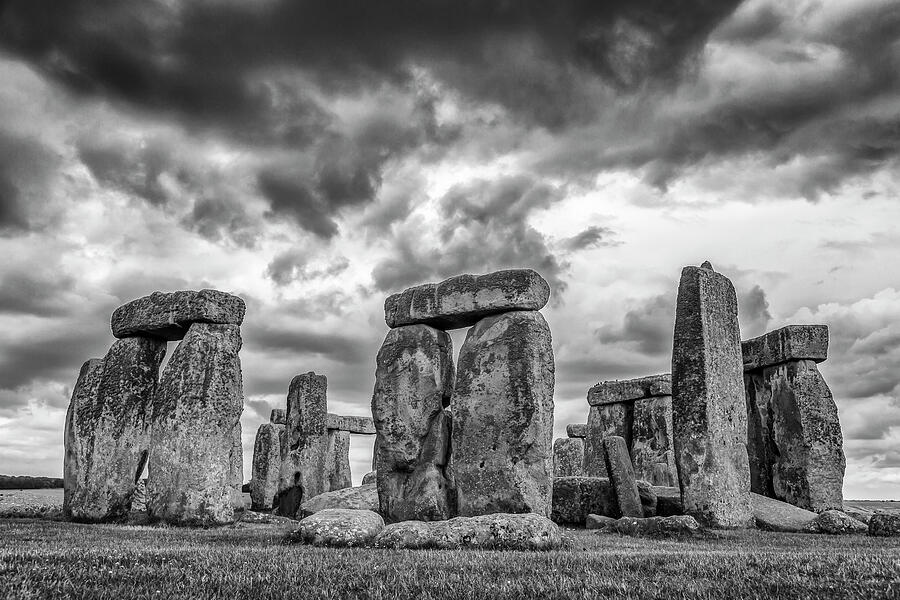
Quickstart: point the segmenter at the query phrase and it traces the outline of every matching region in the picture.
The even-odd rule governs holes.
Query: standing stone
[[[623,437],[629,445],[632,438],[632,426],[634,418],[634,407],[632,402],[618,402],[611,404],[594,405],[590,407],[587,432],[585,440],[585,451],[584,466],[585,474],[590,477],[608,477],[604,456],[603,439],[612,436]]]
[[[294,518],[303,501],[329,490],[325,474],[328,463],[328,434],[326,426],[327,404],[327,380],[325,376],[309,372],[293,378],[288,391],[286,421],[286,455],[281,466],[279,482],[278,514]]]
[[[376,359],[376,379],[372,402],[372,412],[377,433],[375,448],[376,476],[381,513],[388,522],[410,520],[433,521],[452,517],[455,511],[451,486],[447,472],[450,438],[450,419],[444,408],[449,402],[454,379],[452,341],[447,333],[426,325],[411,325],[389,330]]]
[[[93,358],[83,364],[74,387],[66,418],[64,436],[64,485],[63,514],[68,518],[73,518],[73,506],[77,508],[78,514],[82,513],[87,489],[86,482],[87,473],[93,448],[94,423],[92,418],[103,368],[103,359]]]
[[[349,452],[351,439],[349,431],[329,430],[328,435],[326,453],[326,471],[325,476],[327,491],[333,491],[352,487],[351,470],[349,456]]]
[[[452,470],[458,494],[458,509],[461,517],[502,512],[509,513],[531,512],[548,517],[551,511],[553,459],[552,444],[554,374],[555,368],[549,327],[540,312],[518,311],[482,319],[470,330],[460,351],[456,385],[452,396],[453,440]]]
[[[554,441],[553,449],[554,459],[554,477],[584,476],[584,440],[580,438],[561,438]]]
[[[281,464],[281,440],[284,424],[278,424],[274,421],[260,425],[255,438],[252,469],[251,488],[251,494],[252,510],[272,510],[274,500],[278,492],[279,473]]]
[[[233,325],[194,323],[176,349],[163,373],[153,411],[152,452],[150,457],[148,489],[148,513],[150,517],[172,523],[208,525],[230,523],[234,518],[233,491],[235,479],[231,458],[234,447],[234,433],[243,409],[242,379],[239,352],[242,345],[239,326]]]
[[[743,386],[743,370],[735,291],[730,280],[709,268],[688,266],[682,271],[677,300],[672,367],[674,446],[684,510],[709,527],[740,528],[752,525],[753,517],[750,502],[750,478],[747,451],[747,417]]]
[[[674,457],[672,399],[670,395],[635,400],[634,406],[631,451],[632,460],[636,477],[659,486],[678,486],[677,470]]]
[[[232,431],[232,447],[229,455],[231,480],[232,486],[231,492],[232,504],[235,510],[244,510],[243,491],[242,493],[243,481],[243,462],[242,431],[240,421],[238,421]]]
[[[627,445],[623,437],[612,436],[604,439],[603,444],[605,452],[605,460],[610,481],[612,485],[620,517],[644,517],[640,495],[628,451]]]

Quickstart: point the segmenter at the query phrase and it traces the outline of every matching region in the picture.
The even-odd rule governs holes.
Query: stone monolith
[[[281,439],[284,426],[273,419],[271,423],[265,423],[259,426],[254,443],[251,484],[251,494],[252,510],[258,511],[272,509],[278,492],[279,473],[281,464]]]
[[[161,338],[168,341],[182,340],[192,323],[207,323],[241,325],[245,312],[245,303],[241,298],[221,291],[205,289],[200,291],[178,291],[169,293],[159,292],[134,300],[116,309],[111,318],[111,327],[113,335],[119,339],[137,335]]]
[[[92,452],[94,428],[93,411],[96,404],[97,393],[103,368],[103,359],[93,358],[83,363],[73,390],[66,417],[64,432],[64,477],[63,514],[68,518],[73,518],[73,506],[77,507],[78,514],[82,513],[87,489],[86,478]]]
[[[560,438],[555,440],[553,445],[554,463],[554,477],[580,476],[584,476],[584,440],[580,438]]]
[[[327,491],[333,491],[352,487],[351,471],[349,454],[351,439],[349,431],[335,430],[329,430],[326,448],[326,469],[325,476]]]
[[[614,494],[619,517],[632,517],[643,518],[643,511],[640,496],[626,442],[621,436],[610,436],[603,440],[605,463]]]

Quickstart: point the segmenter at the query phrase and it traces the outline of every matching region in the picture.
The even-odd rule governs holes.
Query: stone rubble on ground
[[[855,519],[843,512],[838,510],[826,510],[816,516],[805,526],[804,531],[808,533],[821,533],[833,535],[866,533],[869,527],[864,523]]]

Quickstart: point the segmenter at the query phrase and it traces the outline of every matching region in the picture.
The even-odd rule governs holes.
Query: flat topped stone
[[[118,338],[137,336],[150,336],[172,341],[182,340],[192,323],[207,323],[241,325],[245,314],[245,303],[241,298],[221,291],[206,289],[199,291],[178,291],[169,293],[159,292],[134,300],[117,308],[113,313],[111,320],[111,327],[113,335]]]
[[[645,398],[671,395],[671,375],[667,373],[633,379],[600,382],[589,389],[587,399],[589,404],[593,406],[632,401]]]
[[[326,428],[330,430],[336,430],[349,432],[354,434],[375,435],[376,431],[372,417],[360,416],[344,416],[328,413],[326,419]]]
[[[587,435],[587,430],[588,426],[587,423],[573,423],[567,425],[566,428],[567,436],[570,438],[585,438]]]
[[[385,319],[388,326],[392,328],[414,324],[425,324],[444,330],[471,326],[486,316],[516,310],[540,310],[549,300],[550,286],[536,271],[529,269],[514,269],[500,271],[478,276],[467,274],[456,276],[437,283],[431,283],[409,288],[400,293],[389,296],[385,302]]]
[[[827,359],[827,353],[829,337],[827,325],[790,325],[768,332],[761,336],[741,342],[744,372],[775,365],[794,360],[811,360],[818,363]]]

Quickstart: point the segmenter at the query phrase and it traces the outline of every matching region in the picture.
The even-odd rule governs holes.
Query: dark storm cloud
[[[61,316],[68,314],[72,310],[71,299],[68,294],[72,289],[75,282],[74,278],[55,269],[41,268],[41,265],[14,265],[11,270],[0,272],[0,314],[10,314],[31,315],[44,317]]]
[[[595,332],[599,340],[605,343],[614,343],[623,342],[640,352],[647,355],[661,355],[671,353],[675,314],[676,292],[669,294],[662,294],[648,299],[636,307],[626,312],[621,327],[607,327]]]
[[[578,234],[563,241],[563,247],[568,251],[572,252],[592,247],[603,246],[607,246],[615,243],[609,239],[615,233],[609,228],[594,225],[587,228]]]
[[[36,141],[0,129],[0,235],[15,235],[24,233],[35,227],[30,218],[29,204],[37,200],[44,200],[43,195],[47,187],[47,183],[60,159],[52,151]]]
[[[278,285],[285,285],[295,281],[306,281],[339,275],[349,267],[349,260],[344,257],[339,257],[323,265],[309,265],[309,253],[303,248],[289,250],[279,254],[267,265],[266,276]]]
[[[295,328],[283,325],[277,327],[260,324],[244,326],[243,337],[248,351],[259,351],[298,355],[319,355],[344,364],[358,363],[368,358],[365,352],[365,346],[357,339],[346,335],[331,333],[321,333],[302,328]]]
[[[89,136],[85,136],[77,142],[78,156],[98,181],[137,195],[153,205],[161,205],[167,202],[167,194],[160,181],[160,176],[173,167],[170,158],[171,149],[159,140],[151,140],[148,144],[138,140],[129,144],[122,140],[98,136],[96,131]]]

